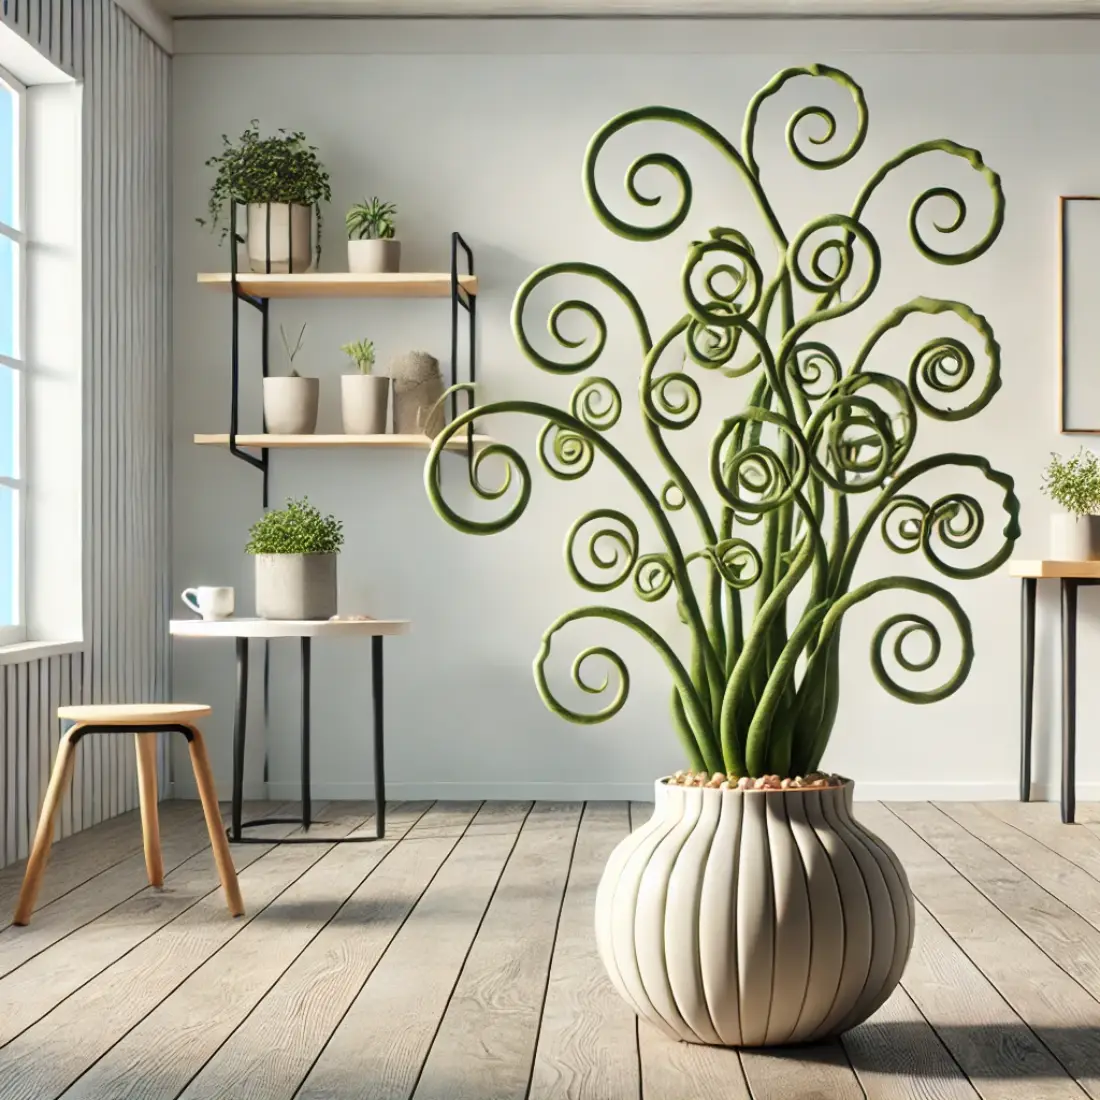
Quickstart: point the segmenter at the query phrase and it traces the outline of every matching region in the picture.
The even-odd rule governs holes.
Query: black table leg
[[[231,839],[238,842],[242,839],[243,774],[244,770],[248,687],[248,638],[238,637],[236,641],[237,673],[237,695],[234,728]]]
[[[1022,684],[1021,717],[1020,802],[1030,801],[1031,785],[1034,682],[1035,612],[1037,582],[1035,578],[1023,578],[1021,594],[1021,680]]]
[[[372,639],[373,737],[376,820],[376,836],[380,839],[385,836],[385,788],[384,763],[383,651],[383,637],[375,634]]]
[[[1063,823],[1073,823],[1075,815],[1075,760],[1076,738],[1076,651],[1078,582],[1071,578],[1063,578],[1061,582],[1062,669],[1063,673],[1062,692],[1062,770],[1061,815]]]
[[[311,639],[307,637],[301,637],[301,773],[302,795],[302,827],[308,829],[311,824],[310,737],[310,713]]]

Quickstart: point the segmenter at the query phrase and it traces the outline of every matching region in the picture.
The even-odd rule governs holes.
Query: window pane
[[[16,330],[19,311],[18,307],[17,282],[18,246],[10,238],[0,235],[0,354],[14,357],[18,355]]]
[[[18,529],[17,514],[18,503],[16,490],[6,486],[0,486],[0,626],[18,625],[16,585],[18,558],[16,537]]]
[[[17,453],[19,435],[18,396],[19,377],[17,372],[11,368],[0,365],[0,477],[19,477]]]
[[[16,95],[0,81],[0,221],[19,229],[15,219],[16,175],[17,171],[16,158]]]

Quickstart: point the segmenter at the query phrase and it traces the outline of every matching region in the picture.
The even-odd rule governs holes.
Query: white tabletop
[[[331,637],[395,635],[407,633],[411,627],[408,620],[377,619],[328,621],[324,620],[268,620],[256,618],[232,618],[223,620],[182,619],[170,621],[170,635],[199,638],[226,638]]]

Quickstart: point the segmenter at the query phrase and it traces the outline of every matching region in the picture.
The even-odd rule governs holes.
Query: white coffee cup
[[[200,615],[203,620],[223,620],[232,616],[234,611],[234,588],[224,586],[199,586],[185,589],[181,594],[182,601],[191,610]]]

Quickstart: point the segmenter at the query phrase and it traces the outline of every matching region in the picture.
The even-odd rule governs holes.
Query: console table
[[[1022,677],[1021,724],[1020,801],[1030,801],[1034,686],[1035,616],[1037,582],[1041,579],[1058,579],[1061,589],[1062,740],[1061,816],[1063,823],[1073,823],[1075,815],[1076,693],[1077,597],[1079,587],[1100,584],[1100,561],[1017,560],[1009,562],[1009,575],[1021,578],[1021,671]]]
[[[238,843],[272,843],[268,840],[244,837],[242,830],[263,824],[298,823],[294,820],[268,818],[247,822],[242,822],[244,756],[247,718],[249,640],[253,638],[271,639],[299,638],[301,649],[301,743],[302,827],[307,830],[312,823],[310,784],[310,698],[311,640],[318,637],[347,638],[371,637],[372,644],[373,739],[376,812],[376,838],[347,838],[342,842],[381,839],[385,834],[384,736],[383,705],[383,637],[407,633],[409,621],[381,619],[322,621],[274,620],[237,618],[225,620],[171,620],[170,635],[202,639],[236,639],[237,693],[234,727],[232,805],[230,839]],[[320,843],[307,836],[282,842]],[[323,843],[341,842],[326,838]]]

